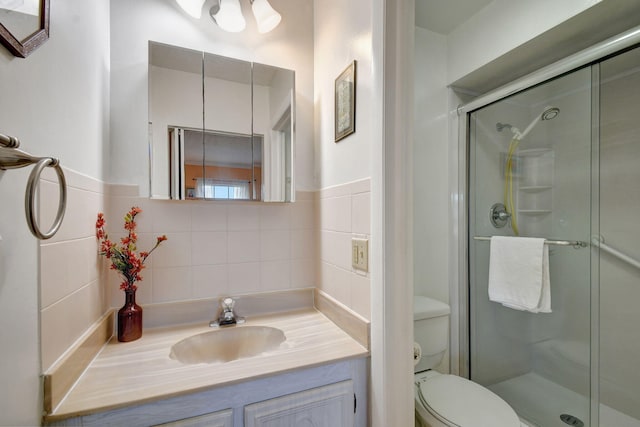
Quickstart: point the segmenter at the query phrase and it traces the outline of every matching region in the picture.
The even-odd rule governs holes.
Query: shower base
[[[589,418],[589,402],[588,398],[534,373],[528,373],[487,387],[510,403],[524,421],[534,427],[568,427],[568,425],[559,418],[563,414],[569,414],[583,421],[585,427],[590,427]],[[640,427],[640,420],[631,417],[604,405],[600,405],[600,427]]]

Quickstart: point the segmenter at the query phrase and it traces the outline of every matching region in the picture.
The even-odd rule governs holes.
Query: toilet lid
[[[437,417],[455,426],[466,427],[521,427],[520,421],[514,410],[501,398],[487,389],[473,382],[461,377],[453,375],[437,375],[419,384],[421,400],[427,410]]]

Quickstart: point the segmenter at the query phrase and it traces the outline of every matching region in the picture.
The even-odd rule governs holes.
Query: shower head
[[[508,128],[506,129],[511,129],[512,127],[512,125],[507,123],[502,123],[498,122],[497,124],[496,122],[496,127],[497,131],[502,132],[503,129]]]
[[[559,115],[560,109],[556,107],[547,106],[540,115],[535,118],[521,134],[517,128],[512,128],[512,132],[514,133],[514,138],[521,140],[532,130],[539,121],[551,120]]]

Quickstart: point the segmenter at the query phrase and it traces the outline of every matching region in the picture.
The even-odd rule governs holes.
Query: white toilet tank
[[[421,361],[414,367],[414,372],[419,372],[428,369],[432,369],[439,365],[448,348],[449,336],[449,322],[450,306],[444,303],[424,296],[414,296],[414,341],[420,345],[422,352],[422,356]]]

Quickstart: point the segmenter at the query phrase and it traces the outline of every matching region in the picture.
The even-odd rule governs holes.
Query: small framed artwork
[[[335,143],[355,132],[355,127],[356,113],[355,109],[356,93],[356,62],[355,60],[335,79]]]
[[[191,199],[196,197],[195,194],[195,188],[186,188],[186,195],[187,199]]]

